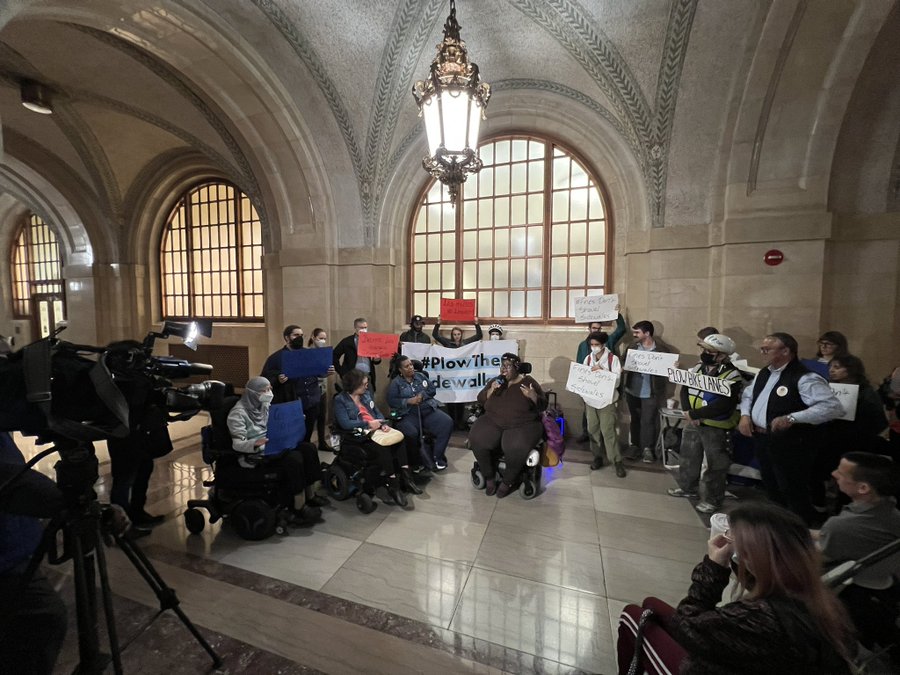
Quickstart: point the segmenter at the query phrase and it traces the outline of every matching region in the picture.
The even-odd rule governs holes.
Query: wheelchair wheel
[[[256,541],[267,539],[275,532],[277,517],[274,509],[264,501],[259,499],[250,499],[238,503],[231,512],[229,519],[238,535],[245,540]]]
[[[526,478],[521,484],[519,490],[521,497],[526,500],[532,499],[538,494],[537,486],[530,478]]]
[[[350,480],[344,468],[333,462],[326,470],[324,478],[325,487],[331,496],[338,501],[342,501],[348,498],[350,491]]]
[[[484,489],[486,484],[486,480],[483,474],[477,466],[472,468],[471,475],[472,483],[475,489]]]
[[[359,511],[367,515],[373,512],[377,507],[377,505],[369,494],[362,492],[356,496],[356,505]]]
[[[202,532],[205,526],[205,518],[203,512],[196,508],[189,508],[184,514],[185,525],[191,534],[198,534]]]

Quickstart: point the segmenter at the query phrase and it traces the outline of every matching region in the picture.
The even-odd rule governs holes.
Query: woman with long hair
[[[849,353],[848,341],[845,335],[837,331],[827,331],[820,336],[817,342],[817,348],[816,359],[822,363],[829,364],[833,358],[847,356]]]
[[[673,639],[677,644],[671,645],[665,663],[675,673],[764,673],[771,675],[806,673],[828,674],[849,673],[854,641],[850,623],[836,595],[821,582],[822,563],[806,524],[796,515],[773,504],[749,502],[729,512],[730,530],[709,539],[707,556],[694,568],[689,592],[674,611],[659,600],[648,599],[643,606],[653,608],[666,634],[663,639]],[[628,606],[620,623],[620,674],[626,671],[634,648],[629,654],[627,640],[635,609],[639,615],[642,608]],[[734,568],[738,582],[731,602],[719,606]]]

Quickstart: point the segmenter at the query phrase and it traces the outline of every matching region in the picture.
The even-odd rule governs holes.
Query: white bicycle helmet
[[[488,334],[494,333],[498,333],[502,337],[504,331],[501,325],[496,323],[490,325],[488,329]]]
[[[698,345],[712,351],[723,353],[729,355],[735,352],[736,345],[732,339],[722,334],[713,334],[708,336],[698,343]]]

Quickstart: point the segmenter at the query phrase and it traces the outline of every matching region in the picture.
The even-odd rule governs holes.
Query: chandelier
[[[431,65],[428,79],[416,82],[412,91],[419,109],[419,115],[424,118],[430,154],[423,159],[423,168],[447,186],[452,206],[456,203],[460,185],[465,182],[467,175],[477,173],[483,166],[477,154],[478,134],[481,119],[491,94],[490,85],[480,81],[478,65],[469,61],[465,43],[460,38],[460,27],[456,20],[455,0],[450,0],[450,13],[444,25],[443,40],[437,47],[437,54]]]

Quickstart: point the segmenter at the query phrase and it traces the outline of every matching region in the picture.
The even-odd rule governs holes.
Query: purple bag
[[[556,466],[564,454],[565,448],[565,442],[562,431],[565,423],[563,415],[557,404],[556,393],[548,390],[547,395],[551,402],[542,414],[541,419],[544,427],[546,440],[544,456],[540,459],[543,466]]]

